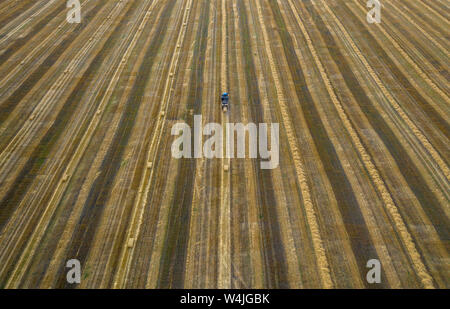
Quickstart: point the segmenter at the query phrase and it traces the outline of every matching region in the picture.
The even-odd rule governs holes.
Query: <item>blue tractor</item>
[[[222,110],[225,112],[227,112],[229,108],[229,94],[227,93],[223,93],[221,97],[221,102]]]

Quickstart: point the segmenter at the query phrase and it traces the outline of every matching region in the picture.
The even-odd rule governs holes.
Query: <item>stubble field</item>
[[[116,1],[82,0],[82,19],[80,25],[66,22],[66,1],[0,0],[0,288],[434,288],[450,288],[449,226],[450,185],[449,6],[448,0],[383,0],[381,24],[368,24],[366,0],[126,0]],[[204,123],[280,123],[280,160],[278,169],[262,170],[259,159],[176,159],[171,156],[172,126],[181,121],[193,126],[193,115],[202,115]],[[66,282],[66,261],[77,258],[82,266],[82,280],[78,286]],[[366,281],[367,261],[377,258],[382,264],[381,284],[370,284]],[[223,114],[218,100],[224,90],[231,94],[231,110]]]

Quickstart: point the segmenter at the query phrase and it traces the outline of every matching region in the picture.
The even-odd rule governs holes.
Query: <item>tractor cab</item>
[[[229,94],[227,93],[223,93],[221,97],[221,101],[222,109],[224,112],[228,111],[229,107]]]

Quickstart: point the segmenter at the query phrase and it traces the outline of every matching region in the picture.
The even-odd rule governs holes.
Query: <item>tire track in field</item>
[[[221,159],[208,160],[206,157],[197,161],[196,173],[205,168],[207,172],[206,176],[201,172],[196,175],[197,180],[202,178],[204,198],[202,201],[202,214],[200,218],[199,251],[195,256],[201,256],[198,260],[198,265],[199,273],[202,279],[202,286],[205,288],[209,287],[218,288],[220,255],[220,211],[221,197],[220,193],[221,187],[221,173],[223,170]],[[209,29],[207,38],[206,53],[204,76],[205,82],[205,90],[202,95],[202,100],[207,104],[202,104],[202,110],[203,118],[205,123],[214,122],[222,117],[223,113],[217,100],[220,96],[221,92],[221,55],[220,51],[221,37],[221,29],[222,23],[218,16],[221,10],[221,6],[220,1],[215,1],[210,7],[210,17]],[[190,213],[195,213],[195,195]],[[190,222],[191,227],[195,224],[193,216]],[[187,256],[186,265],[191,257]],[[209,207],[209,205],[218,205],[218,207]],[[185,275],[185,282],[188,280]],[[211,101],[211,105],[206,103]],[[232,266],[229,271],[233,271]],[[231,190],[227,189],[229,194]]]
[[[222,289],[227,288],[231,288],[231,236],[231,202],[230,197],[231,175],[231,159],[223,157],[222,162],[220,191],[221,201],[219,219],[219,245],[218,288]],[[222,0],[221,5],[222,20],[221,27],[221,92],[228,92],[228,82],[227,41],[227,17],[226,0]],[[223,136],[226,137],[226,123],[230,123],[229,110],[224,115],[223,111],[221,116],[222,120]],[[229,149],[228,144],[229,140],[227,138],[224,142],[225,149]],[[225,172],[225,166],[229,169]]]
[[[186,262],[186,267],[190,261],[192,265],[192,258],[199,257],[196,260],[199,277],[197,281],[199,287],[208,288],[217,288],[219,275],[220,225],[220,211],[221,197],[220,193],[221,187],[221,175],[222,167],[221,160],[204,158],[197,160],[193,199],[191,208],[190,231],[194,225],[200,224],[200,228],[195,227],[196,231],[201,231],[197,235],[198,240],[195,244],[198,251],[193,253],[188,247]],[[221,9],[220,1],[215,1],[210,7],[210,20],[206,48],[204,76],[204,90],[202,94],[202,98],[203,102],[211,102],[211,104],[202,104],[202,114],[204,123],[214,122],[222,117],[222,111],[220,108],[220,104],[216,104],[221,92],[221,58],[220,49],[221,39],[220,35],[221,29],[221,21],[218,17]],[[184,279],[185,283],[189,280],[187,271]],[[195,216],[196,210],[201,210],[200,216]],[[198,202],[198,195],[199,187],[202,194]],[[189,239],[189,247],[192,247],[191,239]],[[217,207],[211,207],[208,205],[217,205]],[[206,175],[202,172],[206,170]]]

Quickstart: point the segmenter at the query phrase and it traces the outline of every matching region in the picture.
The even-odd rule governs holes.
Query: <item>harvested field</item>
[[[66,0],[24,1],[0,0],[0,288],[450,288],[450,145],[449,0],[382,0],[381,24],[368,24],[366,0],[81,0],[82,23],[67,23]],[[173,125],[183,122],[194,128],[194,115],[201,115],[203,123],[279,123],[279,166],[274,169],[260,169],[261,158],[174,158],[171,153]],[[82,268],[81,284],[68,284],[66,261],[78,258]],[[367,262],[373,258],[381,262],[381,283],[367,283]],[[223,113],[219,100],[223,91],[230,92],[230,111]]]

